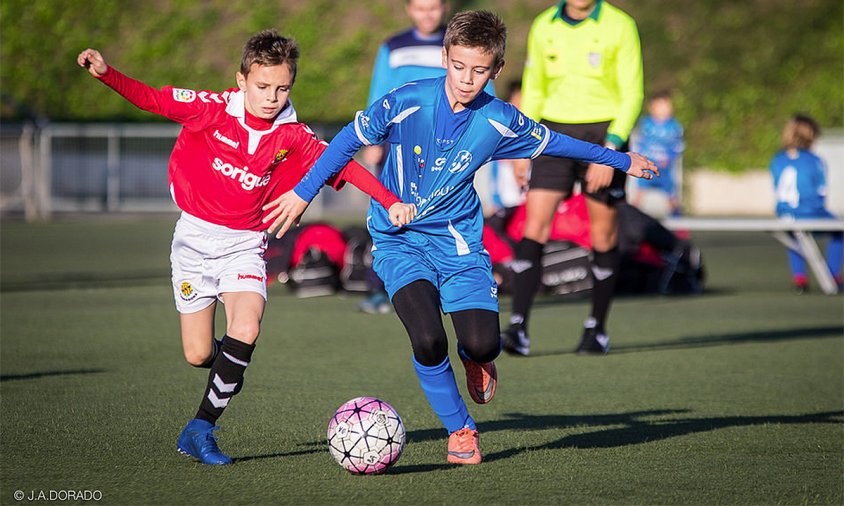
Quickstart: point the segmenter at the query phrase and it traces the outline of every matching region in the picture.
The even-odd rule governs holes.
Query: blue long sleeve
[[[552,131],[549,141],[542,154],[559,157],[571,158],[590,163],[596,163],[610,166],[627,173],[632,161],[628,155],[588,142],[583,141],[561,134]]]
[[[354,121],[342,129],[333,139],[318,160],[296,187],[294,191],[299,197],[308,202],[314,199],[328,179],[339,172],[353,157],[363,144],[355,134]]]

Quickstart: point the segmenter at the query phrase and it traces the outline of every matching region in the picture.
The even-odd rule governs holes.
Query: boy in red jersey
[[[247,40],[236,80],[238,87],[221,92],[197,91],[166,86],[159,90],[127,77],[108,65],[97,49],[85,49],[77,57],[77,63],[139,108],[164,116],[183,125],[169,160],[169,181],[171,193],[182,213],[176,225],[171,252],[172,278],[176,306],[180,314],[182,343],[185,358],[191,365],[210,369],[205,392],[195,418],[188,423],[177,440],[177,450],[206,464],[228,464],[233,461],[218,448],[214,433],[216,421],[234,395],[242,389],[244,372],[250,361],[259,332],[266,299],[266,268],[263,256],[267,242],[263,206],[295,186],[325,149],[326,143],[318,139],[306,125],[298,122],[289,95],[295,80],[299,50],[295,41],[266,29]],[[338,190],[347,181],[365,191],[388,210],[394,225],[401,226],[413,220],[416,206],[402,203],[361,166],[352,161],[328,184]],[[214,316],[218,299],[225,304],[227,330],[221,342],[214,339]]]

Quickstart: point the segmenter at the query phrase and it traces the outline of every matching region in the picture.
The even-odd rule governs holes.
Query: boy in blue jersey
[[[638,208],[650,208],[646,204],[649,194],[657,194],[668,201],[668,214],[675,217],[680,214],[679,196],[677,191],[679,163],[684,147],[684,129],[674,116],[673,104],[670,93],[666,91],[661,91],[652,95],[648,102],[648,115],[641,119],[631,140],[631,148],[653,160],[659,168],[661,176],[653,180],[636,179],[636,191],[631,203]]]
[[[268,205],[270,229],[282,234],[298,219],[319,190],[320,182],[335,172],[364,145],[389,142],[389,153],[380,179],[385,186],[419,208],[415,219],[400,229],[393,226],[377,206],[370,206],[367,221],[373,240],[374,268],[384,281],[394,307],[409,335],[413,354],[412,361],[421,386],[431,406],[449,433],[447,461],[456,464],[477,464],[482,461],[477,427],[460,395],[448,356],[448,343],[440,312],[450,314],[458,343],[458,352],[465,368],[469,395],[478,404],[488,403],[495,393],[497,374],[494,360],[500,352],[497,286],[493,279],[490,259],[482,244],[483,217],[480,200],[473,186],[474,172],[489,160],[530,158],[545,154],[570,157],[610,165],[636,177],[653,177],[657,167],[642,155],[621,153],[555,133],[527,118],[514,107],[482,91],[489,80],[498,76],[504,64],[506,29],[500,18],[486,11],[472,11],[456,14],[447,27],[442,54],[447,76],[410,83],[392,91],[361,113],[337,135],[300,185]]]
[[[825,207],[826,189],[826,169],[823,160],[810,151],[813,144],[820,131],[817,122],[809,116],[797,114],[788,121],[782,133],[782,149],[773,157],[770,166],[774,184],[777,216],[786,219],[813,219],[836,218]],[[833,232],[827,246],[827,265],[837,284],[840,292],[842,291],[842,266],[844,235],[840,232]],[[802,295],[808,288],[805,259],[797,252],[789,249],[788,254],[795,292]]]

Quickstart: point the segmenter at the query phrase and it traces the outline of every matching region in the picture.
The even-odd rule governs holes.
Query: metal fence
[[[0,124],[0,211],[4,214],[23,214],[29,219],[47,219],[56,213],[79,212],[167,212],[178,210],[170,197],[167,180],[168,160],[181,127],[170,124],[50,124],[39,129],[34,123]],[[318,218],[324,214],[342,214],[354,211],[364,212],[369,201],[363,193],[354,191],[335,192],[323,191],[309,208],[309,215]],[[337,128],[326,126],[312,128],[319,137],[328,138],[336,133]]]

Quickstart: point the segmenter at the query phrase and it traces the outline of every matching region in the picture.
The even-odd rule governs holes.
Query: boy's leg
[[[792,277],[792,283],[796,294],[802,294],[806,292],[808,288],[808,278],[806,270],[806,263],[804,258],[800,253],[789,248],[786,249]]]
[[[826,251],[827,255],[827,265],[838,287],[840,293],[842,289],[842,263],[844,263],[844,233],[838,232],[834,232],[830,236]]]
[[[187,362],[195,367],[210,368],[219,351],[220,343],[214,336],[214,318],[216,307],[215,301],[206,308],[193,313],[180,313],[181,335],[184,356]]]
[[[485,309],[468,309],[451,313],[452,320],[458,341],[458,351],[465,368],[467,376],[467,387],[470,395],[477,404],[485,404],[491,401],[494,395],[497,384],[497,371],[494,360],[500,353],[502,347],[500,335],[498,312]]]
[[[590,219],[590,230],[593,247],[591,265],[593,279],[592,302],[591,312],[584,325],[584,332],[577,350],[578,353],[607,353],[609,346],[606,331],[606,322],[614,294],[620,257],[618,247],[618,211],[616,207],[588,197],[586,201]]]
[[[450,434],[448,462],[461,463],[480,463],[480,452],[474,448],[467,450],[452,450],[452,436],[461,442],[477,440],[477,428],[458,390],[453,370],[448,357],[447,337],[442,322],[438,290],[429,281],[417,280],[397,290],[392,299],[397,314],[407,330],[413,351],[413,364],[423,391],[430,405]]]
[[[216,438],[211,432],[216,429],[215,425],[232,398],[242,389],[245,370],[249,364],[259,332],[265,301],[261,294],[253,292],[229,292],[222,295],[227,317],[227,332],[219,352],[211,365],[204,395],[194,419],[190,421],[181,434],[178,441],[179,450],[207,464],[231,464],[231,459],[220,451],[216,444]]]

